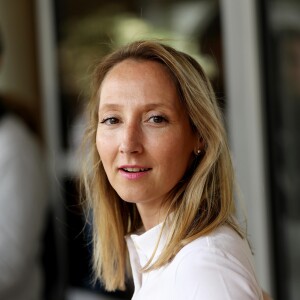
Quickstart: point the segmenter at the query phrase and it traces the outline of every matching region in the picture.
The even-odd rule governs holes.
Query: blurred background
[[[99,284],[94,287],[91,283],[91,244],[88,227],[80,207],[77,186],[78,169],[76,155],[84,127],[83,106],[89,95],[89,78],[92,67],[100,58],[114,48],[134,40],[144,38],[159,38],[177,48],[193,55],[208,73],[225,116],[239,188],[238,205],[241,220],[246,211],[249,237],[254,253],[256,268],[262,287],[276,299],[295,300],[300,298],[300,99],[300,2],[296,0],[187,0],[83,0],[0,0],[0,29],[2,49],[0,59],[0,95],[11,100],[28,112],[36,137],[43,146],[47,185],[44,191],[49,203],[40,239],[41,246],[40,257],[44,277],[43,300],[130,299],[132,288],[128,282],[128,292],[105,293]]]

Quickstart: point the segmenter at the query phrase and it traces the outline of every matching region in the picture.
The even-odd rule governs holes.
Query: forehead
[[[180,102],[179,99],[176,86],[170,73],[164,65],[154,61],[140,60],[126,59],[113,67],[105,77],[99,89],[100,103],[110,101],[119,101],[124,97],[140,98],[140,100],[151,99],[152,101],[161,100],[168,102]]]
[[[140,78],[140,75],[143,75],[142,78],[147,77],[148,79],[152,77],[154,79],[158,77],[162,77],[167,80],[175,84],[172,76],[170,70],[166,66],[159,62],[150,60],[138,59],[128,58],[118,63],[110,69],[106,75],[103,80],[102,85],[109,79],[114,78],[121,78],[123,77],[130,78],[135,76]]]

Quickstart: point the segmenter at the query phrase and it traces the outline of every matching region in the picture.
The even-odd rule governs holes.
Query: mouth
[[[125,168],[121,168],[119,169],[127,173],[135,173],[146,172],[152,169],[150,168],[145,168],[129,167],[123,167]]]

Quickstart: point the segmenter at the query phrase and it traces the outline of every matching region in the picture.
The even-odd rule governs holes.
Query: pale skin
[[[96,144],[99,154],[110,183],[122,199],[136,204],[146,231],[164,220],[166,213],[161,207],[169,192],[182,178],[195,155],[195,151],[202,148],[202,144],[197,135],[192,131],[188,117],[179,100],[175,86],[170,76],[164,67],[157,62],[145,61],[137,61],[128,59],[114,66],[106,76],[100,88],[99,119]]]

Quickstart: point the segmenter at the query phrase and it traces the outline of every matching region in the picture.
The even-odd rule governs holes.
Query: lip
[[[149,172],[153,169],[148,167],[139,165],[123,165],[119,167],[118,170],[123,177],[127,179],[134,180],[138,179],[145,176],[145,175],[149,174]],[[134,172],[130,173],[123,170],[125,168],[131,168],[146,169],[150,169],[146,171],[137,172]]]

